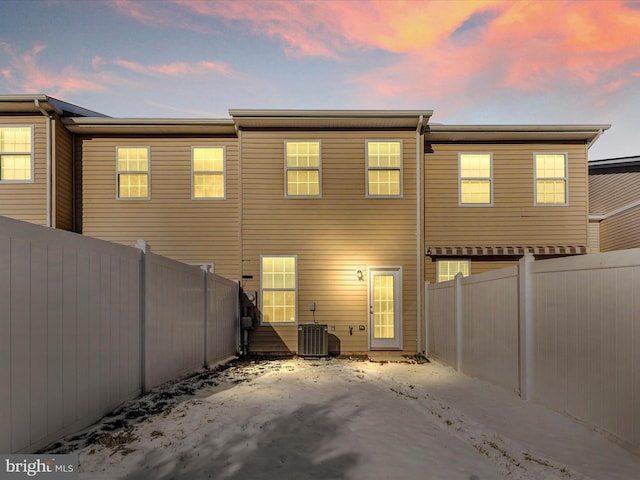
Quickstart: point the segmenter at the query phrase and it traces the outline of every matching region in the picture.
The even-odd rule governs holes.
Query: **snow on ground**
[[[76,450],[80,455],[80,478],[87,479],[327,479],[432,479],[436,480],[553,479],[607,480],[640,478],[640,458],[566,417],[536,405],[529,404],[512,393],[482,381],[468,377],[437,363],[418,364],[414,362],[385,363],[344,359],[311,360],[295,359],[241,362],[217,371],[203,373],[161,388],[140,399],[127,404],[94,427],[55,446],[58,451]],[[124,430],[107,433],[114,426],[125,426]]]

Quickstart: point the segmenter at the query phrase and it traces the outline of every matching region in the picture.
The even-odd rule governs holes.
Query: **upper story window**
[[[33,129],[29,126],[17,126],[15,127],[0,127],[0,182],[15,183],[29,183],[34,181],[33,154]]]
[[[459,201],[461,205],[492,205],[492,153],[459,153],[459,178],[460,182],[459,193]]]
[[[567,205],[567,155],[563,153],[535,153],[534,158],[535,184],[535,205]]]
[[[263,323],[295,323],[297,319],[297,256],[261,256],[261,265],[262,317]]]
[[[194,199],[226,199],[226,152],[224,147],[192,147],[192,195]]]
[[[149,179],[150,161],[150,147],[116,147],[117,163],[117,199],[150,199]]]
[[[470,275],[471,267],[471,261],[468,259],[456,259],[452,260],[437,260],[436,264],[437,274],[437,282],[442,282],[454,279],[457,274],[460,273],[465,277]]]
[[[366,177],[367,197],[402,197],[402,143],[399,141],[367,141]]]
[[[285,141],[285,185],[287,197],[321,197],[321,166],[320,141]]]

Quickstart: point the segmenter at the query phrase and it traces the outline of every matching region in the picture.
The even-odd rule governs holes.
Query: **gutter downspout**
[[[35,98],[34,102],[36,107],[46,118],[46,205],[46,227],[52,227],[52,168],[51,137],[51,127],[52,117],[44,109],[40,104],[39,100]],[[35,171],[34,176],[35,178]]]
[[[236,351],[241,355],[248,352],[248,331],[243,331],[240,324],[242,315],[240,311],[241,305],[239,299],[241,290],[243,286],[244,270],[244,260],[243,227],[244,223],[243,204],[244,191],[243,186],[244,181],[243,170],[243,140],[242,131],[237,124],[235,126],[237,139],[238,161],[238,199],[239,237],[238,241],[239,247],[239,255],[240,263],[239,267],[240,273],[240,278],[238,282],[239,289],[237,303],[238,306],[236,310],[237,314],[236,331]]]
[[[417,349],[418,353],[422,353],[422,291],[424,280],[423,268],[424,256],[422,252],[424,248],[423,241],[423,227],[422,216],[423,206],[422,179],[423,171],[422,167],[424,160],[424,155],[421,155],[422,149],[422,144],[421,140],[424,120],[423,115],[420,115],[416,129],[416,237],[417,247],[416,251],[417,287],[416,309],[417,319]]]

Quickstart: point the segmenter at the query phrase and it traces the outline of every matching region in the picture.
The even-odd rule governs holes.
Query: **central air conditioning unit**
[[[328,325],[311,324],[298,325],[298,355],[302,357],[324,357],[328,356]]]

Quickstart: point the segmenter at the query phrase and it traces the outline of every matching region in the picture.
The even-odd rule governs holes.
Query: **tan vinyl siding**
[[[617,167],[615,170],[597,170],[589,175],[589,189],[590,193],[589,204],[589,209],[590,213],[607,213],[624,206],[640,200],[640,171],[626,170]]]
[[[604,252],[608,251],[640,247],[640,206],[634,206],[640,199],[640,172],[637,166],[613,167],[609,169],[598,169],[592,172],[589,177],[590,199],[590,213],[612,215],[599,222],[600,242],[600,250]]]
[[[99,138],[78,138],[82,160],[82,228],[85,235],[133,246],[138,239],[146,240],[154,252],[188,263],[214,262],[216,273],[231,279],[240,279],[240,229],[238,187],[238,151],[236,138],[174,137],[170,138],[146,137],[127,138],[123,137]],[[193,146],[226,146],[226,200],[192,200],[191,152]],[[116,198],[116,147],[150,147],[150,200],[128,200]]]
[[[576,144],[561,144],[439,145],[433,145],[434,153],[425,155],[425,243],[426,247],[520,245],[567,245],[578,246],[587,244],[587,165],[585,145]],[[491,152],[493,156],[493,206],[458,206],[458,152]],[[569,201],[567,206],[534,206],[534,152],[568,153],[568,189]]]
[[[600,253],[600,222],[590,222],[588,225],[588,241],[589,253]]]
[[[0,126],[34,126],[34,183],[0,184],[0,215],[41,225],[47,225],[47,196],[46,187],[47,183],[46,130],[46,124],[44,116],[0,116]]]
[[[369,330],[368,307],[368,266],[403,266],[403,348],[415,352],[416,343],[415,136],[414,132],[362,132],[334,131],[290,132],[246,132],[242,133],[243,167],[243,274],[254,277],[245,282],[245,289],[260,290],[259,255],[298,255],[298,324],[313,322],[308,303],[316,302],[315,321],[335,327],[335,331],[330,331],[330,347],[344,352],[367,351]],[[403,140],[403,198],[366,198],[365,141],[370,139]],[[321,140],[322,156],[322,198],[285,198],[284,179],[284,140]],[[250,351],[276,352],[297,351],[297,326],[259,326],[250,336]],[[358,281],[356,271],[363,270],[365,281]],[[353,335],[349,334],[349,325],[354,326]],[[364,332],[358,329],[359,325],[365,326]]]
[[[74,158],[74,174],[75,189],[73,201],[74,203],[75,227],[75,231],[82,234],[83,233],[83,167],[83,137],[75,135],[74,140],[75,157]]]
[[[64,126],[57,117],[53,124],[53,128],[55,132],[53,146],[54,167],[53,171],[54,197],[54,212],[53,225],[57,228],[71,231],[73,228],[73,222],[72,218],[73,212],[73,171],[72,167],[73,155],[72,135]]]
[[[604,220],[600,222],[600,247],[602,252],[633,248],[640,248],[640,205],[632,208]]]

